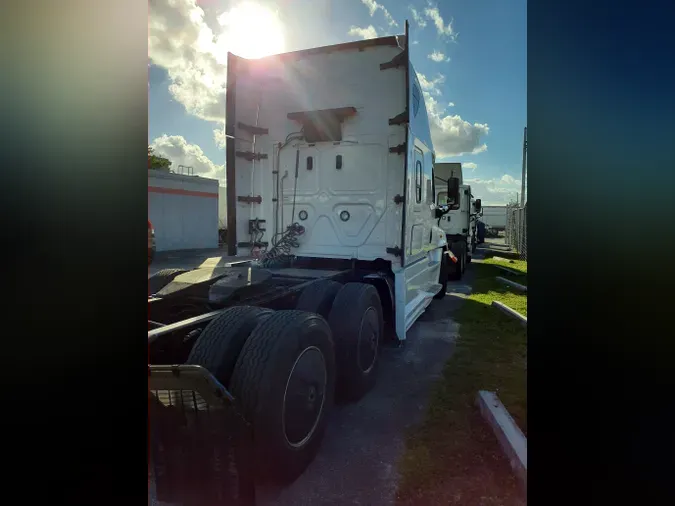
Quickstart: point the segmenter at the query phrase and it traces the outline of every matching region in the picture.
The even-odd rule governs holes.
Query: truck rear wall
[[[237,243],[255,240],[249,230],[249,220],[257,218],[265,221],[265,231],[262,241],[269,241],[275,232],[282,232],[291,222],[298,222],[306,228],[295,255],[369,259],[392,258],[386,251],[387,246],[401,244],[401,207],[393,202],[393,196],[403,193],[405,154],[390,153],[389,148],[405,142],[406,128],[400,125],[389,125],[389,120],[406,109],[406,92],[405,71],[398,69],[380,70],[380,64],[388,62],[401,52],[400,46],[381,45],[372,47],[306,55],[300,59],[270,57],[258,61],[254,71],[237,64],[235,100],[235,145],[237,151],[253,151],[267,155],[266,159],[249,161],[237,156],[235,168],[236,196],[262,196],[262,204],[236,202]],[[342,140],[337,142],[319,142],[295,141],[278,150],[290,134],[300,132],[302,124],[287,117],[288,113],[354,107],[356,113],[342,122]],[[253,147],[253,136],[240,126],[239,122],[268,128],[269,134],[256,136]],[[277,196],[277,178],[273,170],[278,170],[280,202],[273,201]],[[237,254],[248,254],[249,249],[240,245]],[[296,156],[299,163],[296,182]]]

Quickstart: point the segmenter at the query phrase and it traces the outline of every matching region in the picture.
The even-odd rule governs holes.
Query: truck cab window
[[[422,163],[418,160],[416,163],[415,173],[416,187],[416,202],[421,204],[422,200]]]

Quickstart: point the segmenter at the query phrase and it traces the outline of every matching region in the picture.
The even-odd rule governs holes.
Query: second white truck
[[[461,163],[436,163],[434,168],[437,179],[437,202],[444,205],[448,197],[448,187],[441,182],[452,179],[457,179],[459,183],[459,202],[450,207],[450,211],[438,219],[439,226],[445,232],[449,249],[454,256],[448,279],[459,280],[465,271],[467,264],[471,262],[472,255],[476,246],[476,217],[481,205],[481,199],[473,199],[471,192],[471,186],[463,183]]]

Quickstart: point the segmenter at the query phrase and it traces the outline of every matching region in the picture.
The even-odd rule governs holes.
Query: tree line
[[[166,158],[155,154],[152,147],[148,146],[148,169],[168,171],[169,173],[172,162]]]

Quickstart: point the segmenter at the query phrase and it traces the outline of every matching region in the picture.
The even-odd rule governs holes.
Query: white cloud
[[[352,36],[356,36],[364,39],[368,39],[377,38],[378,36],[377,30],[371,25],[367,27],[361,28],[362,27],[351,26],[350,31],[349,29],[348,35]]]
[[[419,44],[419,41],[416,40],[412,42],[412,45],[415,45]]]
[[[473,123],[464,120],[458,115],[445,115],[446,106],[442,105],[439,101],[442,97],[442,92],[439,86],[445,82],[445,76],[439,73],[434,79],[430,80],[424,74],[418,73],[417,76],[423,91],[424,100],[430,123],[430,129],[436,155],[440,158],[465,154],[477,154],[487,150],[487,145],[480,142],[482,137],[489,133],[489,128],[487,124]],[[455,104],[451,102],[451,108]]]
[[[152,141],[150,145],[158,155],[164,156],[172,162],[171,169],[176,170],[180,164],[188,167],[192,167],[195,175],[211,178],[218,179],[224,184],[226,178],[224,165],[218,165],[213,162],[206,156],[198,145],[188,143],[184,137],[175,135],[174,136],[162,135]]]
[[[466,168],[472,170],[470,171],[474,171],[476,170],[478,166],[476,163],[472,162],[463,162],[462,165],[463,168]]]
[[[225,149],[226,145],[226,137],[224,123],[221,127],[214,129],[213,133],[214,135],[214,141],[217,147],[222,148],[220,149]]]
[[[423,91],[433,95],[440,95],[441,91],[438,86],[445,82],[445,75],[438,73],[434,79],[430,80],[422,73],[416,73]],[[427,103],[427,108],[429,107]]]
[[[473,123],[464,120],[458,115],[445,115],[445,107],[440,104],[432,94],[436,89],[432,91],[423,91],[427,112],[429,117],[431,134],[436,156],[440,158],[465,154],[477,154],[487,150],[487,145],[481,142],[481,138],[489,133],[489,128],[487,124]]]
[[[213,9],[209,9],[210,17],[207,24],[204,10],[197,4],[200,0],[149,0],[148,39],[148,53],[151,63],[166,70],[170,81],[169,90],[173,98],[184,106],[187,112],[204,120],[222,122],[225,118],[225,100],[227,71],[226,67],[228,49],[245,57],[257,57],[267,53],[281,51],[284,46],[283,35],[277,15],[265,7],[254,2],[239,3],[216,17]],[[241,36],[244,30],[253,30],[249,37],[254,38],[256,32],[266,36],[258,48],[241,42],[246,38]],[[250,28],[242,28],[242,20],[258,16],[258,24]]]
[[[455,40],[458,34],[454,30],[452,24],[452,20],[446,24],[443,19],[438,8],[436,7],[426,7],[424,12],[428,19],[432,21],[436,27],[437,31],[440,36],[448,37],[453,40]]]
[[[449,58],[443,53],[439,51],[435,50],[430,54],[427,57],[435,62],[446,62],[450,61],[450,58]]]
[[[148,45],[149,57],[152,63],[167,70],[170,82],[169,90],[174,99],[183,105],[187,112],[206,120],[223,120],[225,116],[226,53],[220,49],[221,40],[204,21],[204,11],[196,5],[195,0],[150,0]]]
[[[481,137],[488,134],[489,128],[487,124],[473,123],[463,120],[459,115],[449,116],[451,115],[443,116],[440,114],[430,114],[431,130],[432,139],[437,156],[443,157],[448,156],[455,156],[468,153],[477,154],[487,150],[487,145],[480,142]]]
[[[477,198],[481,199],[483,205],[505,205],[516,198],[516,194],[521,191],[521,181],[512,177],[508,174],[504,174],[501,178],[486,179],[476,178],[465,178],[464,182],[471,185],[472,194]],[[466,162],[462,166],[467,167]]]
[[[427,23],[425,19],[423,17],[416,9],[411,6],[409,6],[409,8],[413,16],[414,21],[417,23],[420,28],[422,28],[426,27]]]
[[[373,17],[377,11],[377,10],[381,10],[386,20],[390,26],[398,26],[398,24],[393,18],[389,12],[382,4],[378,4],[375,0],[361,0],[364,5],[368,8],[370,16]]]
[[[455,105],[455,103],[453,102],[449,102],[448,105],[448,107],[454,107]]]

